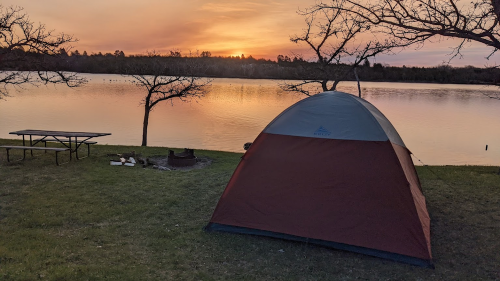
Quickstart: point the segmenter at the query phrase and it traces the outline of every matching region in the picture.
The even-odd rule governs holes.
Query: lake
[[[486,97],[500,92],[499,88],[477,85],[463,85],[369,82],[361,82],[364,97],[386,115],[398,131],[406,145],[414,155],[414,164],[445,165],[500,165],[500,101]],[[254,140],[264,127],[275,117],[289,106],[305,97],[304,95],[282,92],[277,85],[277,81],[242,79],[214,79],[209,94],[200,99],[184,102],[177,100],[158,105],[150,115],[148,146],[158,146],[243,152],[243,144]],[[10,91],[11,96],[0,102],[0,138],[17,138],[8,132],[24,129],[34,129],[109,132],[113,135],[96,139],[102,144],[141,145],[143,110],[141,103],[144,93],[125,76],[105,74],[83,74],[90,82],[81,88],[71,89],[61,85],[34,87],[26,85],[22,91]],[[342,82],[337,90],[357,94],[357,87],[355,82]]]

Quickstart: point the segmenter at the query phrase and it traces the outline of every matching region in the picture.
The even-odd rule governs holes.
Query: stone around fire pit
[[[194,150],[185,148],[183,152],[178,153],[174,153],[174,151],[173,150],[169,150],[168,161],[168,165],[175,167],[186,167],[195,165],[197,163],[197,159],[195,155],[194,154]]]

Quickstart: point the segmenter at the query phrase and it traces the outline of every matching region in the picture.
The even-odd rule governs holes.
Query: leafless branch
[[[345,5],[352,5],[348,0],[336,0],[335,2],[338,6],[326,8],[321,4],[317,4],[305,10],[297,12],[305,18],[305,27],[302,34],[291,36],[290,41],[299,44],[304,43],[314,52],[316,61],[314,69],[317,79],[313,81],[303,81],[298,83],[284,82],[279,85],[283,90],[300,92],[311,96],[310,87],[304,90],[303,86],[318,83],[323,91],[335,90],[339,82],[347,79],[366,59],[374,57],[382,53],[390,53],[393,49],[407,46],[414,42],[397,39],[380,39],[371,31],[373,24],[369,19],[355,13],[347,13]]]
[[[323,2],[314,6],[313,10],[338,10],[358,16],[377,27],[377,31],[408,42],[423,42],[434,36],[463,39],[462,43],[457,46],[452,54],[453,58],[459,55],[464,46],[463,42],[473,41],[482,43],[493,48],[493,54],[500,46],[500,28],[499,24],[500,8],[500,0],[474,0],[470,1],[458,0],[377,0],[373,1],[351,0],[334,0]]]
[[[308,96],[314,95],[320,91],[318,84],[321,85],[322,81],[323,80],[304,80],[300,82],[296,82],[292,83],[287,81],[284,81],[278,84],[281,89],[288,92],[296,92],[304,94]]]
[[[21,7],[5,7],[0,4],[0,82],[1,86],[0,95],[0,99],[8,95],[10,86],[18,90],[22,84],[29,84],[36,85],[51,83],[61,83],[71,87],[76,87],[81,85],[87,81],[74,73],[57,71],[56,61],[50,58],[58,56],[58,51],[61,47],[76,41],[72,36],[63,33],[57,34],[53,31],[47,29],[45,25],[41,24],[34,24],[24,12]],[[27,69],[29,71],[18,71]]]

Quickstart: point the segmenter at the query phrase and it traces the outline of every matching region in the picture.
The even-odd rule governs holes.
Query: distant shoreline
[[[490,84],[485,82],[467,83],[457,83],[437,82],[421,80],[417,81],[403,81],[381,80],[362,80],[361,78],[360,83],[370,82],[383,83],[398,83],[409,84],[413,83],[418,84],[425,84],[448,85],[468,85],[487,86],[491,86],[495,87],[500,86],[500,84]],[[196,76],[198,77],[210,79],[233,79],[256,80],[281,81],[297,81],[300,79],[296,79],[288,78],[290,79],[264,78],[243,77],[229,76]],[[127,74],[113,73],[98,73],[80,72],[76,72],[77,74],[90,75],[116,75],[124,77],[128,76]],[[344,80],[340,82],[357,82],[353,79],[348,80]]]
[[[115,56],[111,54],[101,55],[76,55],[51,57],[51,67],[43,70],[64,71],[93,74],[132,74],[131,65],[138,65],[147,66],[153,63],[153,59],[165,66],[164,75],[174,76],[183,75],[191,75],[199,77],[218,78],[260,79],[283,80],[326,80],[356,81],[356,78],[350,66],[345,64],[331,65],[326,69],[322,69],[317,63],[304,61],[276,61],[250,58],[196,57],[157,57],[153,58],[140,56]],[[479,68],[471,66],[461,67],[454,67],[447,65],[442,65],[434,67],[398,67],[377,63],[372,64],[368,63],[355,68],[360,81],[381,82],[460,84],[500,85],[500,68]],[[13,65],[8,68],[4,67],[4,71],[14,70],[21,71],[37,71],[29,61],[22,65]]]

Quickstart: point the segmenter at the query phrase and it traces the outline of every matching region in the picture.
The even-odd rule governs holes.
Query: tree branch
[[[6,8],[0,4],[0,82],[2,85],[2,90],[0,90],[0,99],[8,94],[8,86],[14,86],[17,90],[23,84],[30,84],[36,86],[49,83],[60,84],[65,84],[70,87],[77,87],[87,82],[84,78],[79,77],[74,73],[58,71],[57,61],[53,58],[57,56],[60,47],[78,41],[71,36],[63,33],[55,35],[53,30],[47,30],[44,24],[35,25],[23,11],[22,7],[10,7]],[[20,69],[29,71],[16,71]],[[35,75],[30,72],[34,71]]]

